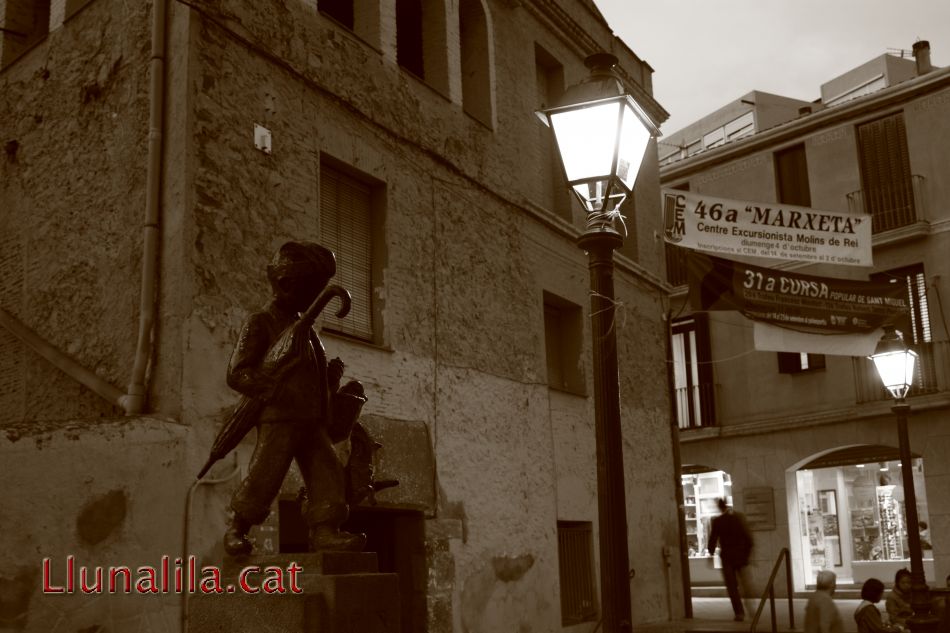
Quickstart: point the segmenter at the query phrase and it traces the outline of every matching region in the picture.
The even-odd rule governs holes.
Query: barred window
[[[562,626],[566,626],[596,620],[598,616],[598,611],[594,578],[592,527],[590,522],[558,521],[558,551],[562,620]]]

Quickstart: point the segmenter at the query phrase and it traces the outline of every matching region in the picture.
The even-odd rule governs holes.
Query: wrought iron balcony
[[[674,390],[674,404],[676,408],[678,425],[680,429],[698,428],[716,425],[716,394],[719,386],[713,383],[701,383],[687,387],[679,388]]]
[[[875,234],[913,224],[924,215],[923,185],[924,177],[919,175],[913,175],[908,178],[884,183],[847,194],[850,213],[856,214],[870,214],[873,219],[872,230]]]
[[[913,384],[907,396],[920,395],[950,390],[950,341],[914,344],[910,346],[919,355]],[[881,380],[872,361],[863,357],[853,357],[856,401],[860,403],[889,400],[893,398],[881,384]]]

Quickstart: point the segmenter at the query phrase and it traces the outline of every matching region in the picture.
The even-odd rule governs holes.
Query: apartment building
[[[176,631],[183,606],[179,595],[44,595],[40,573],[45,558],[59,586],[68,555],[83,567],[157,565],[162,556],[197,556],[201,564],[220,564],[228,501],[247,464],[254,434],[199,485],[194,478],[238,396],[225,385],[225,369],[245,316],[270,298],[264,267],[286,239],[318,240],[337,252],[339,281],[354,295],[351,314],[340,321],[328,313],[318,323],[330,358],[345,360],[345,379],[362,380],[369,398],[361,419],[383,446],[377,454],[377,476],[401,482],[377,495],[378,506],[355,508],[352,528],[367,530],[384,570],[400,573],[403,631],[555,630],[599,621],[595,450],[587,260],[575,242],[584,226],[555,165],[548,132],[533,114],[587,75],[582,59],[600,49],[616,54],[625,84],[658,122],[667,115],[651,96],[651,67],[617,39],[591,1],[513,0],[253,0],[8,0],[0,4],[0,141],[0,454],[4,475],[0,576],[10,589],[9,616],[24,631]],[[629,234],[617,258],[618,324],[634,622],[665,619],[682,605],[677,572],[664,584],[666,547],[678,552],[670,408],[663,374],[668,286],[656,272],[662,269],[661,219],[646,210],[659,207],[659,168],[653,144],[626,212]],[[297,474],[292,471],[267,523],[254,533],[258,552],[300,552]]]
[[[898,328],[920,359],[911,394],[910,440],[927,578],[941,580],[950,572],[950,346],[942,297],[949,295],[950,185],[946,177],[950,136],[950,69],[932,67],[928,42],[914,44],[915,57],[885,54],[821,85],[821,98],[811,103],[753,92],[664,140],[660,150],[662,186],[730,199],[796,205],[829,212],[872,215],[873,266],[792,263],[758,258],[745,262],[826,277],[890,282],[904,286],[911,313]],[[795,590],[805,590],[821,568],[835,570],[840,584],[859,583],[872,576],[891,582],[897,569],[909,566],[895,416],[890,412],[892,402],[867,358],[795,351],[771,352],[755,350],[752,323],[737,312],[698,312],[690,310],[683,249],[667,243],[667,276],[673,286],[671,328],[676,412],[679,429],[690,574],[694,585],[718,583],[717,573],[708,566],[708,524],[719,495],[748,513],[755,532],[755,576],[761,588],[782,547],[790,548]]]

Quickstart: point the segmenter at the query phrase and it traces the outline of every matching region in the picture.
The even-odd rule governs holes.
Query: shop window
[[[778,364],[778,369],[780,373],[798,373],[822,369],[826,367],[825,355],[821,354],[799,353],[777,352]]]
[[[807,164],[804,144],[799,144],[774,153],[774,159],[778,202],[788,204],[806,207],[811,207],[810,189]]]
[[[837,465],[814,468],[812,464],[796,473],[802,544],[803,567],[806,573],[806,583],[813,584],[820,569],[834,569],[839,577],[859,583],[871,576],[890,579],[898,569],[907,566],[909,557],[908,540],[901,468],[897,448],[877,446],[859,446],[841,450],[821,457],[818,461]],[[914,458],[912,470],[919,520],[922,526],[927,524],[929,517],[922,458]],[[932,558],[932,553],[927,547],[923,558]]]
[[[860,125],[856,127],[862,188],[861,194],[865,213],[872,215],[874,234],[910,224],[916,221],[915,198],[903,115],[899,113]]]
[[[586,622],[596,621],[598,614],[594,576],[592,526],[590,522],[558,521],[557,527],[558,535],[558,553],[562,622],[562,627]]]
[[[7,0],[0,4],[0,59],[0,68],[4,68],[28,50],[45,38],[49,31],[51,4],[50,0]]]
[[[671,340],[673,368],[673,396],[679,428],[684,429],[715,425],[715,388],[713,383],[708,324],[708,319],[705,314],[696,314],[690,317],[677,320],[672,325]]]
[[[580,395],[585,394],[585,378],[581,364],[581,344],[583,332],[582,310],[579,306],[545,291],[544,295],[544,327],[548,385],[552,388]]]
[[[352,299],[351,311],[342,320],[328,312],[324,322],[325,329],[373,342],[381,342],[380,307],[375,290],[381,285],[383,253],[382,227],[385,202],[385,186],[367,175],[347,167],[325,156],[321,161],[320,180],[320,236],[322,244],[336,254],[337,272],[334,281],[350,292]]]
[[[492,127],[492,96],[490,56],[491,52],[488,19],[481,0],[461,0],[459,7],[459,24],[462,82],[463,108],[465,112],[488,127]]]
[[[731,477],[728,473],[718,470],[704,470],[697,472],[701,467],[685,468],[681,477],[683,493],[688,556],[698,558],[713,556],[708,550],[708,540],[710,535],[712,519],[720,514],[718,506],[718,499],[723,498],[729,507],[733,506],[732,484]]]

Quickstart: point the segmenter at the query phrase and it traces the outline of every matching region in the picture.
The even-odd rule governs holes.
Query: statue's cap
[[[277,250],[268,266],[268,273],[272,276],[278,278],[312,275],[325,275],[329,278],[335,274],[336,270],[335,256],[332,251],[314,242],[286,242]]]

